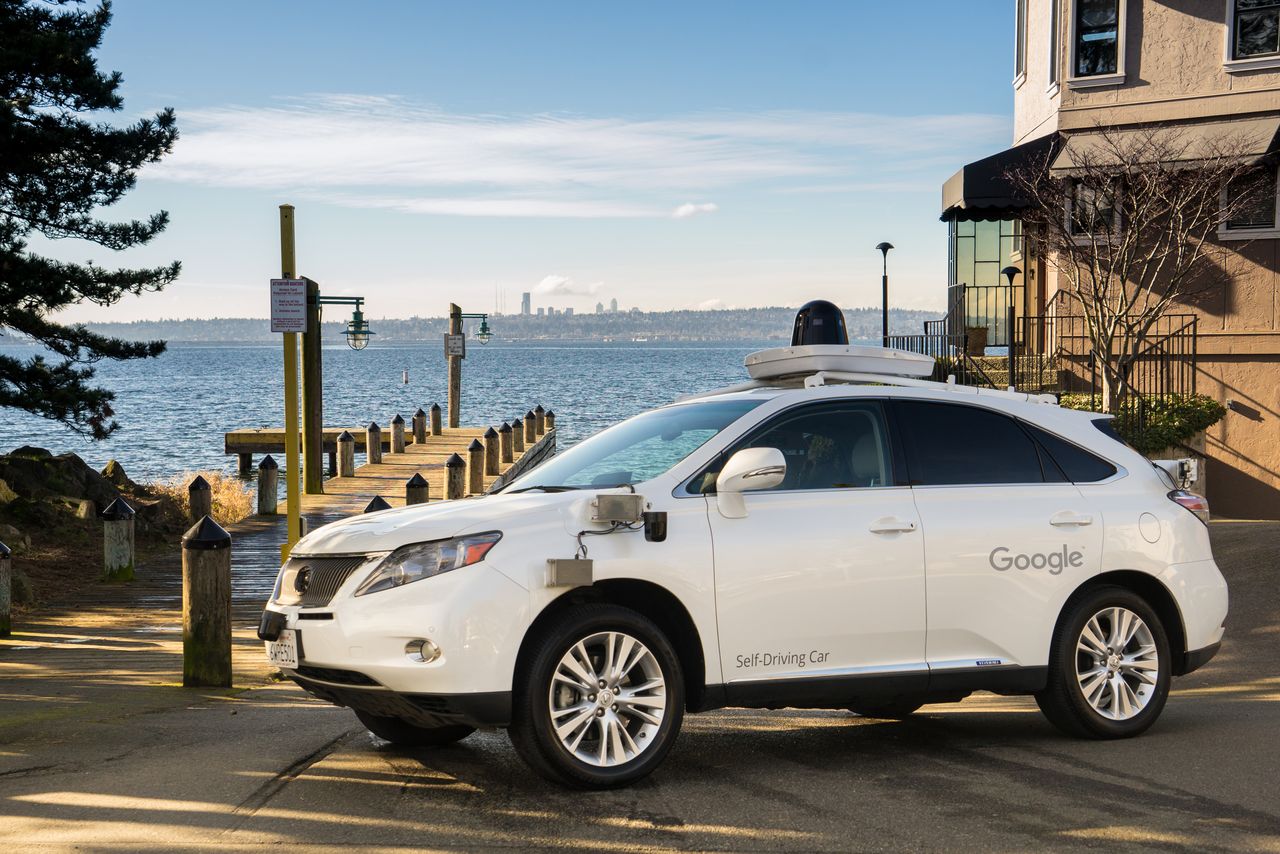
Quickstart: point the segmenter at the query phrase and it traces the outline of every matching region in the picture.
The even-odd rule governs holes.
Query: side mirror
[[[786,477],[787,467],[785,457],[779,449],[766,447],[744,449],[734,454],[726,463],[716,479],[717,501],[720,512],[727,518],[743,518],[747,515],[742,493],[746,492],[773,488],[781,484]]]

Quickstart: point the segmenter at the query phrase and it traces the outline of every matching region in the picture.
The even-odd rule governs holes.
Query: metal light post
[[[1015,309],[1013,299],[1013,280],[1022,273],[1018,267],[1011,265],[1001,269],[1001,274],[1006,277],[1008,285],[1006,323],[1008,385],[1011,390],[1017,387],[1017,380],[1015,374],[1016,361],[1015,356]]]
[[[887,241],[877,244],[876,249],[882,252],[882,346],[887,347],[889,336],[888,293],[887,253],[895,247]]]

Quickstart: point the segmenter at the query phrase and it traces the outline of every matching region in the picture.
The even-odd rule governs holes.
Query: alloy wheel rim
[[[1111,606],[1098,611],[1085,624],[1078,639],[1076,649],[1076,674],[1079,688],[1085,700],[1096,713],[1109,720],[1122,721],[1133,719],[1145,709],[1155,695],[1160,669],[1159,655],[1151,629],[1139,615],[1125,607]]]
[[[665,680],[658,661],[651,651],[635,637],[621,632],[599,632],[583,638],[569,647],[556,666],[550,687],[548,699],[552,726],[563,748],[580,761],[596,767],[614,767],[632,761],[650,749],[655,740],[665,715],[667,699]]]

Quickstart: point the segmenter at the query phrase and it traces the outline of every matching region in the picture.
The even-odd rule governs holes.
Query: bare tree
[[[1216,241],[1219,226],[1254,208],[1267,192],[1255,178],[1259,169],[1245,153],[1258,150],[1248,138],[1210,139],[1169,125],[1119,129],[1101,127],[1068,151],[1070,161],[1051,171],[1052,154],[1039,162],[1011,170],[1006,177],[1029,206],[1021,214],[1031,246],[1059,273],[1059,290],[1065,292],[1071,311],[1082,314],[1102,386],[1104,411],[1116,412],[1131,393],[1132,372],[1160,319],[1178,305],[1191,303],[1231,279],[1226,253]]]

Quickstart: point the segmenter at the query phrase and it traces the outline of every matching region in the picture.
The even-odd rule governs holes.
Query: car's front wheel
[[[1122,738],[1136,735],[1147,729],[1159,715],[1167,699],[1171,678],[1171,656],[1167,634],[1157,614],[1143,598],[1124,588],[1110,586],[1094,589],[1067,606],[1051,649],[1047,686],[1035,696],[1045,717],[1069,735],[1096,738]]]
[[[451,725],[431,728],[414,725],[400,718],[376,715],[356,710],[356,715],[369,731],[375,735],[398,746],[417,747],[430,747],[447,745],[465,738],[475,732],[474,728],[463,725]]]
[[[581,787],[606,788],[630,784],[651,772],[670,750],[681,724],[684,706],[684,685],[679,660],[667,638],[654,623],[635,611],[614,605],[590,603],[572,607],[532,639],[523,678],[516,686],[510,735],[518,752],[533,769],[553,781]]]

